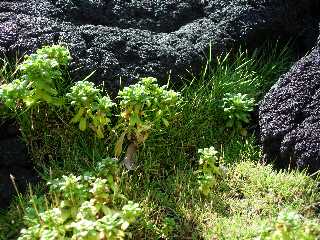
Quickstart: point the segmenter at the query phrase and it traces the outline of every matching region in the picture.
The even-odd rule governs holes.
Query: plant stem
[[[138,149],[138,145],[134,143],[130,143],[127,149],[126,154],[126,155],[123,162],[124,162],[125,167],[129,170],[133,170],[134,168],[134,162],[133,160],[134,156]]]

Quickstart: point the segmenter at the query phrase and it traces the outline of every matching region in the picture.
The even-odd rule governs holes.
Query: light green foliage
[[[4,104],[9,108],[13,110],[13,109],[21,107],[20,106],[20,104],[23,104],[23,99],[25,99],[28,95],[29,91],[27,89],[28,83],[29,82],[25,80],[23,81],[17,79],[12,82],[8,84],[3,84],[0,89],[0,97]]]
[[[169,217],[165,217],[165,219],[163,221],[162,227],[160,231],[161,233],[161,237],[164,239],[171,239],[171,238],[173,234],[173,232],[176,226],[176,223],[174,219]]]
[[[75,113],[71,121],[74,123],[79,123],[79,129],[84,132],[87,128],[91,128],[95,133],[98,138],[104,138],[104,129],[110,122],[111,113],[111,109],[114,104],[108,96],[101,96],[101,90],[95,87],[93,83],[86,81],[78,81],[75,85],[71,87],[71,92],[66,95],[69,100],[74,108]]]
[[[172,117],[176,113],[174,109],[179,101],[180,94],[172,90],[167,90],[165,86],[160,87],[155,78],[150,77],[148,78],[142,78],[137,84],[126,87],[121,91],[119,91],[118,98],[120,99],[121,121],[120,128],[124,131],[117,144],[116,153],[120,153],[119,148],[121,148],[124,136],[125,134],[129,141],[133,142],[138,145],[144,142],[148,137],[152,129],[157,129],[162,126],[168,127],[169,123],[168,118]]]
[[[110,169],[103,169],[107,166],[116,165],[112,159],[104,159],[97,169],[103,170],[102,176],[108,171],[108,177],[106,178],[91,174],[87,174],[78,176],[71,174],[55,180],[48,182],[50,189],[50,208],[48,205],[48,200],[44,202],[33,196],[33,206],[28,208],[25,220],[27,228],[21,230],[21,236],[17,239],[22,240],[33,240],[40,239],[44,240],[63,239],[81,239],[85,240],[116,239],[123,239],[126,235],[126,230],[130,224],[134,222],[141,212],[139,205],[130,201],[119,210],[113,209],[113,203],[115,199],[119,197],[115,192],[115,177],[111,174]],[[45,205],[47,205],[46,209],[41,210]],[[36,201],[41,203],[34,204]]]
[[[223,175],[223,171],[220,165],[222,163],[222,159],[218,156],[218,151],[216,151],[214,147],[210,147],[210,148],[199,149],[198,152],[200,155],[199,166],[199,170],[197,171],[198,177],[199,189],[200,191],[203,195],[208,196],[210,192],[218,183],[219,177],[220,179]]]
[[[267,165],[256,162],[250,160],[231,165],[228,169],[224,183],[228,186],[223,188],[218,199],[225,205],[225,211],[217,216],[212,218],[212,228],[207,230],[213,232],[206,239],[211,239],[214,235],[219,239],[229,239],[233,240],[242,239],[254,239],[271,227],[274,232],[279,213],[284,211],[284,209],[291,209],[299,213],[304,216],[305,222],[319,217],[315,205],[320,199],[319,191],[317,188],[317,181],[306,175],[306,173],[298,170],[282,170],[278,171],[273,169],[272,165]]]
[[[314,240],[319,238],[320,234],[320,222],[316,220],[312,220],[304,218],[303,216],[294,211],[284,210],[279,213],[278,217],[275,222],[274,221],[272,226],[265,225],[259,237],[256,238],[256,240]]]
[[[61,83],[64,81],[61,68],[67,66],[71,58],[68,50],[60,45],[55,45],[48,47],[44,47],[33,54],[26,56],[24,61],[17,67],[20,77],[12,82],[1,86],[0,94],[0,98],[7,106],[13,110],[16,107],[21,107],[19,106],[25,103],[27,107],[40,102],[45,102],[49,104],[60,106],[64,103],[60,90]]]
[[[247,132],[243,125],[244,124],[248,124],[250,120],[250,114],[253,110],[254,103],[254,99],[249,97],[245,94],[237,93],[239,94],[232,94],[226,93],[224,98],[223,99],[223,107],[224,113],[227,118],[226,126],[227,128],[231,128],[234,132],[238,132],[242,135],[246,136]]]

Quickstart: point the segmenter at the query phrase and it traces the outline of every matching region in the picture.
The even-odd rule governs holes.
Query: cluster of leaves
[[[61,83],[64,81],[62,68],[68,65],[71,58],[68,50],[64,47],[57,45],[47,47],[39,48],[35,54],[27,55],[22,63],[18,65],[17,72],[19,72],[20,77],[12,82],[1,86],[0,93],[0,98],[6,106],[13,110],[26,105],[27,107],[40,102],[45,102],[52,105],[61,106],[64,102],[60,89]]]
[[[309,240],[318,239],[320,232],[320,225],[319,221],[312,220],[306,219],[301,215],[294,211],[283,210],[285,211],[280,212],[276,221],[275,221],[273,226],[269,227],[264,227],[259,237],[255,238],[258,240],[262,239],[269,240],[290,240],[294,239],[305,240]]]
[[[247,94],[243,94],[239,93],[237,94],[233,94],[227,93],[223,99],[223,110],[225,115],[227,119],[226,126],[227,128],[231,128],[234,133],[239,133],[244,136],[248,135],[247,134],[247,130],[246,130],[243,125],[249,123],[250,119],[250,114],[253,110],[254,104],[254,99],[249,97]]]
[[[71,87],[71,92],[67,94],[67,98],[70,100],[71,104],[74,108],[75,114],[71,121],[74,123],[79,123],[79,129],[84,132],[88,127],[92,129],[96,134],[98,138],[104,138],[104,127],[110,123],[111,111],[112,106],[115,105],[108,96],[101,96],[101,90],[95,87],[93,83],[86,81],[78,81],[75,85]]]
[[[70,175],[48,182],[50,189],[50,202],[52,207],[48,207],[48,200],[40,199],[33,196],[32,203],[32,207],[28,208],[25,220],[27,228],[22,229],[19,240],[44,239],[82,239],[86,240],[115,239],[123,239],[126,235],[126,231],[130,224],[134,222],[141,212],[139,205],[130,201],[119,210],[113,209],[113,203],[116,199],[125,197],[117,193],[116,176],[113,171],[117,170],[116,163],[111,159],[105,159],[97,167],[97,173],[93,174],[89,173],[79,176]]]
[[[38,49],[36,53],[25,57],[25,60],[19,65],[17,70],[21,73],[21,77],[10,83],[2,85],[0,89],[0,98],[10,109],[15,110],[19,107],[20,108],[28,107],[36,103],[45,103],[49,106],[62,106],[65,111],[71,110],[73,115],[71,122],[78,124],[81,132],[91,128],[98,138],[105,138],[105,127],[111,124],[112,109],[115,104],[112,102],[108,95],[103,96],[100,90],[92,83],[85,80],[75,83],[67,94],[65,94],[63,71],[71,59],[69,51],[63,46],[55,45]],[[125,88],[119,92],[118,99],[120,99],[119,107],[121,111],[119,123],[114,129],[122,131],[117,144],[116,155],[120,155],[125,135],[131,143],[135,143],[137,146],[145,141],[150,134],[150,130],[169,125],[167,118],[171,116],[174,111],[173,108],[177,103],[179,94],[171,90],[166,90],[166,86],[160,87],[155,78],[143,78],[136,84]]]
[[[222,167],[222,160],[219,156],[219,152],[215,150],[215,148],[211,146],[210,148],[199,149],[198,152],[200,155],[199,165],[199,169],[196,172],[198,176],[199,191],[205,196],[208,196],[215,186],[219,183],[219,179],[221,179],[224,175],[224,171]]]
[[[176,106],[179,99],[179,93],[172,90],[166,90],[167,86],[160,87],[157,83],[157,79],[151,77],[147,78],[142,78],[137,84],[126,87],[120,92],[119,90],[118,99],[120,99],[121,121],[120,127],[123,131],[121,136],[117,145],[121,148],[124,137],[127,136],[128,140],[138,145],[144,142],[148,138],[151,129],[157,129],[164,125],[165,127],[169,126],[168,118],[171,117],[174,112],[173,108]]]

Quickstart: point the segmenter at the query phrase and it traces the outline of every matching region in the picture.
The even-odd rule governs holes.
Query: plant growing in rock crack
[[[250,119],[250,114],[253,110],[254,103],[254,99],[249,97],[247,94],[243,94],[239,93],[237,94],[233,94],[227,93],[223,99],[223,108],[224,114],[227,119],[226,125],[225,126],[232,129],[233,133],[239,133],[244,136],[248,135],[247,134],[247,130],[244,128],[244,124],[245,124],[249,123]]]
[[[219,156],[218,151],[216,151],[214,147],[210,147],[210,148],[199,149],[198,152],[200,155],[199,164],[199,168],[196,172],[198,180],[199,187],[199,191],[205,196],[208,196],[211,190],[215,187],[219,180],[220,179],[224,176],[224,171],[221,164],[222,164],[222,160]]]
[[[124,239],[126,235],[126,231],[130,224],[134,222],[141,212],[139,205],[130,201],[119,209],[115,209],[114,202],[119,198],[124,199],[116,191],[116,175],[110,170],[115,169],[115,162],[111,159],[104,159],[96,169],[97,171],[94,175],[89,173],[79,176],[70,175],[48,182],[50,189],[50,195],[45,199],[43,198],[39,199],[34,196],[31,200],[33,204],[27,211],[25,218],[26,228],[22,230],[19,240],[56,239],[72,239],[95,240],[106,239],[111,240],[120,239]]]
[[[67,66],[71,58],[68,50],[64,47],[57,45],[49,46],[37,50],[35,54],[27,55],[22,63],[18,65],[17,72],[22,76],[10,83],[2,85],[0,89],[0,98],[6,106],[13,110],[26,106],[28,107],[40,102],[44,102],[56,106],[61,106],[65,103],[61,92],[64,79],[63,78],[63,68]]]
[[[71,92],[66,95],[74,109],[75,113],[71,121],[74,123],[79,123],[79,129],[84,132],[87,128],[91,128],[95,133],[98,138],[104,138],[104,129],[110,122],[111,112],[111,108],[115,105],[108,96],[101,96],[101,90],[95,87],[93,83],[86,81],[78,81],[75,85],[71,87]]]
[[[129,145],[127,149],[124,164],[128,169],[132,169],[133,165],[133,158],[139,146],[145,142],[152,130],[158,129],[163,126],[168,127],[169,125],[169,118],[175,114],[175,108],[179,100],[180,94],[172,90],[166,90],[167,86],[159,86],[155,78],[150,77],[148,78],[142,78],[137,84],[126,87],[121,91],[120,90],[118,96],[121,113],[120,116],[120,123],[116,128],[123,130],[115,146],[115,154],[117,158],[120,155],[125,136],[129,142]]]

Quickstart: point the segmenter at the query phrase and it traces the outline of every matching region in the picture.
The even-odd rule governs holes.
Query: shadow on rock
[[[40,180],[33,168],[32,163],[28,159],[27,149],[24,143],[20,140],[19,136],[19,132],[17,128],[14,123],[10,123],[6,122],[0,126],[0,134],[1,132],[0,141],[0,208],[4,208],[8,207],[13,196],[17,194],[13,184],[10,176],[13,176],[17,187],[20,192],[24,192],[26,190],[28,183],[35,183]]]

